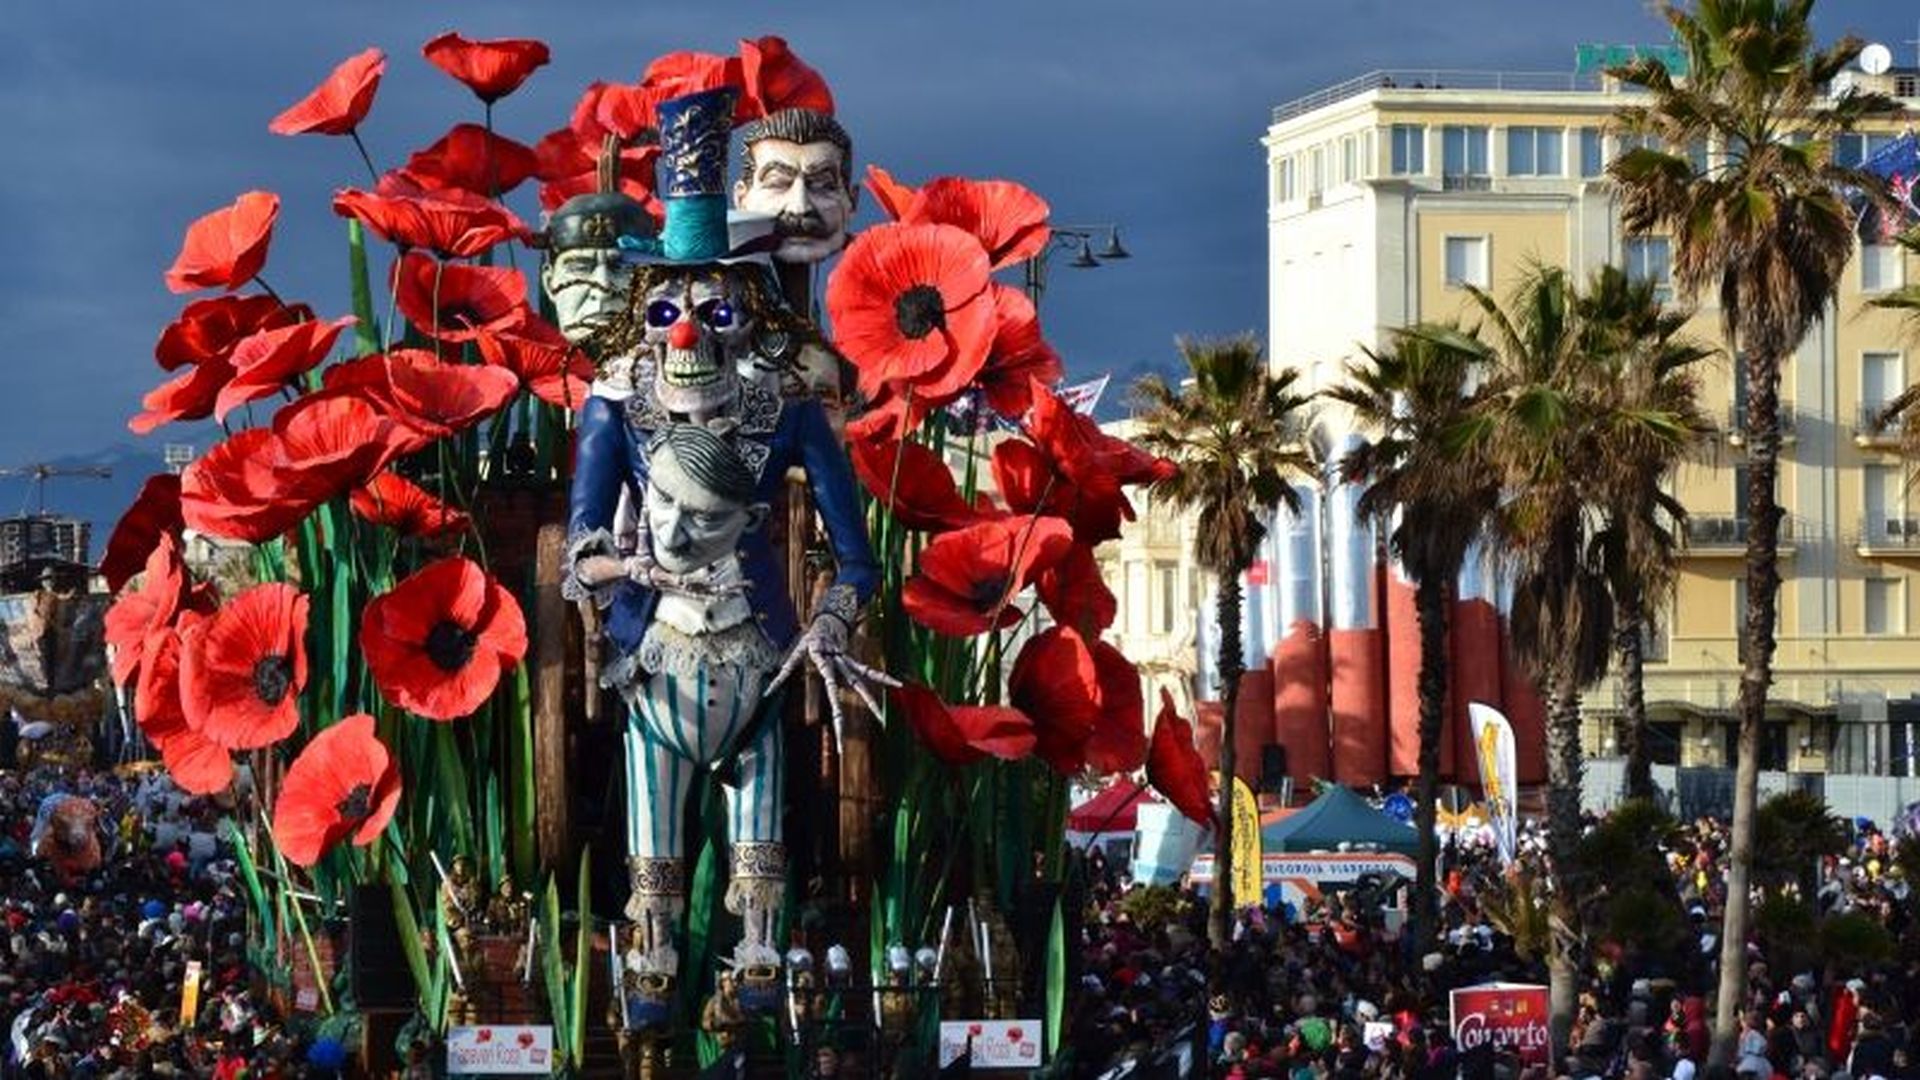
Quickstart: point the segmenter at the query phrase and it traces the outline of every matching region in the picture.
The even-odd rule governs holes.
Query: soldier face
[[[841,250],[847,242],[847,227],[858,202],[847,173],[841,148],[828,141],[801,143],[775,138],[763,138],[750,145],[751,172],[734,186],[734,201],[740,209],[776,215],[776,229],[783,238],[775,257],[789,263],[818,263]]]
[[[556,253],[542,269],[541,279],[544,291],[553,304],[560,330],[569,342],[580,344],[627,306],[632,274],[617,248],[575,248]]]

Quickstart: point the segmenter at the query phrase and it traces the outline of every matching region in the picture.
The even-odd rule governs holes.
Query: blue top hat
[[[733,211],[727,209],[726,186],[729,145],[736,89],[723,87],[676,98],[658,105],[657,116],[660,135],[664,224],[657,238],[621,236],[618,243],[632,261],[660,265],[705,265],[749,262],[770,264],[772,251],[778,246],[773,215]]]

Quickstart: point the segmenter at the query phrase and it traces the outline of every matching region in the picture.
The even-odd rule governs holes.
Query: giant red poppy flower
[[[651,62],[643,72],[642,84],[662,94],[662,101],[723,87],[743,89],[742,62],[737,55],[728,56],[694,51],[679,51],[660,56]],[[736,126],[754,118],[745,93],[736,96],[733,122]]]
[[[387,436],[396,454],[414,453],[435,441],[466,428],[505,407],[519,388],[519,379],[512,371],[492,365],[444,363],[425,350],[397,349],[385,354],[368,356],[333,366],[326,375],[326,391],[362,397],[377,404],[398,427]]]
[[[541,400],[569,409],[578,409],[583,405],[595,371],[592,361],[582,352],[559,337],[531,337],[519,334],[482,334],[478,340],[481,355],[487,363],[512,372],[529,391]]]
[[[402,793],[402,781],[396,761],[376,734],[374,718],[362,713],[348,716],[319,732],[304,748],[283,777],[273,812],[272,833],[275,844],[287,861],[310,868],[338,843],[346,840],[363,847],[373,843],[392,818]]]
[[[284,534],[319,504],[300,491],[288,489],[275,473],[283,455],[277,436],[268,428],[251,428],[234,433],[188,465],[181,475],[181,510],[186,526],[217,537],[257,544]]]
[[[533,71],[549,62],[551,53],[545,43],[532,39],[469,40],[454,32],[447,32],[427,42],[421,51],[428,61],[468,87],[481,101],[490,104],[518,88]]]
[[[533,149],[472,123],[460,123],[427,148],[413,153],[402,167],[389,175],[429,190],[455,189],[483,197],[498,197],[510,192],[536,173],[539,159]]]
[[[882,211],[891,220],[899,222],[911,206],[918,190],[899,182],[886,170],[876,165],[869,164],[865,185]]]
[[[1161,708],[1156,720],[1146,761],[1146,771],[1149,784],[1186,817],[1203,826],[1210,826],[1214,820],[1209,788],[1208,772],[1195,744],[1192,725],[1176,711],[1171,693],[1162,687]]]
[[[1058,773],[1076,773],[1086,765],[1087,744],[1099,720],[1099,674],[1092,649],[1085,638],[1070,627],[1056,626],[1038,633],[1023,646],[1008,679],[1010,703],[1034,720],[1036,739],[1035,752]]]
[[[1148,748],[1144,727],[1144,696],[1137,666],[1113,645],[1102,640],[1089,640],[1095,665],[1098,700],[1095,726],[1086,746],[1087,765],[1097,772],[1108,774],[1128,772],[1144,764]]]
[[[259,331],[273,329],[313,319],[312,310],[305,304],[285,305],[272,296],[227,294],[189,302],[176,319],[165,328],[155,346],[155,358],[162,368],[169,371],[215,359],[225,359],[239,341]]]
[[[900,219],[906,223],[931,223],[957,226],[975,237],[987,251],[993,268],[997,270],[1038,255],[1050,237],[1048,204],[1028,188],[1009,181],[941,177],[921,187]]]
[[[977,380],[990,407],[1001,416],[1016,420],[1021,419],[1032,405],[1032,386],[1056,384],[1064,375],[1064,365],[1059,355],[1043,338],[1034,304],[1021,289],[996,282],[991,286],[995,315],[995,329],[987,360]]]
[[[347,188],[336,193],[332,206],[337,215],[354,218],[383,238],[404,248],[420,247],[446,257],[463,258],[476,256],[499,244],[526,234],[527,230],[517,217],[498,202],[452,187],[429,191],[399,177],[384,178],[373,193]]]
[[[598,160],[602,148],[600,135],[584,135],[572,128],[561,128],[542,138],[534,150],[539,159],[540,199],[543,209],[551,212],[573,196],[598,191]],[[660,147],[651,144],[642,146],[623,146],[617,154],[616,190],[643,204],[657,222],[663,217],[663,209],[655,188],[656,164]]]
[[[215,744],[227,749],[248,750],[272,745],[293,732],[298,725],[298,696],[307,681],[307,659],[304,638],[308,623],[309,598],[292,585],[275,582],[253,586],[233,596],[210,617],[183,634],[180,673],[181,700],[190,725]]]
[[[964,231],[949,226],[889,224],[866,230],[850,244],[827,287],[826,300],[838,347],[858,369],[860,389],[871,396],[887,386],[937,400],[964,387],[981,369],[992,341],[994,311],[988,287],[989,262],[980,244]]]
[[[208,288],[234,289],[252,279],[264,265],[279,207],[279,197],[272,192],[252,191],[240,195],[233,204],[202,216],[188,227],[180,251],[166,275],[167,286],[177,294]]]
[[[164,472],[149,477],[143,484],[134,501],[116,523],[109,537],[99,570],[110,592],[116,593],[138,571],[158,545],[162,535],[178,536],[184,525],[180,504],[181,479],[178,473]]]
[[[383,472],[350,494],[350,506],[355,513],[372,523],[391,528],[402,535],[414,537],[431,537],[466,528],[471,520],[467,513],[436,498],[416,484],[392,472]]]
[[[576,106],[569,126],[579,138],[597,144],[605,134],[614,134],[623,142],[630,142],[658,129],[657,106],[668,98],[668,92],[660,86],[597,82],[590,86]]]
[[[990,755],[1006,760],[1019,760],[1032,752],[1035,741],[1033,721],[1017,709],[1001,706],[954,706],[944,703],[930,688],[908,681],[893,691],[915,733],[938,758],[950,765],[965,766]]]
[[[421,333],[450,342],[470,342],[486,331],[498,332],[520,328],[534,317],[528,304],[525,277],[516,269],[439,262],[419,251],[410,251],[393,265],[392,274],[398,308]]]
[[[1173,462],[1144,451],[1127,440],[1104,433],[1091,417],[1081,414],[1057,394],[1037,384],[1032,389],[1032,407],[1027,426],[1028,434],[1049,456],[1069,479],[1081,484],[1106,480],[1123,485],[1148,484],[1171,478],[1178,469]]]
[[[208,795],[223,791],[232,781],[234,771],[229,751],[216,745],[188,724],[181,697],[180,672],[183,634],[190,633],[204,616],[183,611],[177,626],[160,629],[148,638],[135,694],[135,717],[144,734],[161,752],[162,760],[175,784],[191,794]]]
[[[511,593],[470,560],[456,556],[434,562],[367,604],[361,622],[360,644],[378,687],[390,701],[421,716],[438,720],[453,720],[471,713],[487,700],[503,674],[519,663],[527,648],[526,628],[521,609]]]
[[[258,332],[237,343],[227,360],[235,371],[216,397],[214,417],[222,422],[233,409],[245,403],[272,396],[326,359],[341,333],[358,320],[348,316],[329,322],[306,322]]]
[[[777,36],[766,36],[753,40],[741,40],[739,50],[741,78],[744,91],[742,97],[747,110],[754,116],[763,116],[791,108],[806,109],[831,115],[834,111],[834,100],[825,79],[814,69],[803,62],[793,53],[784,39]]]
[[[1040,573],[1062,559],[1071,545],[1069,526],[1055,517],[991,520],[940,535],[921,552],[916,573],[903,588],[902,601],[907,614],[917,622],[940,633],[961,637],[1017,624],[1022,614],[1010,601]]]
[[[367,399],[356,395],[323,393],[305,396],[277,413],[273,426],[277,453],[268,464],[279,490],[294,499],[314,506],[367,482],[397,451],[396,421]]]
[[[1089,636],[1096,636],[1111,626],[1117,616],[1117,600],[1104,581],[1091,547],[1076,540],[1056,565],[1041,573],[1036,580],[1036,591],[1057,624],[1071,626]]]
[[[989,498],[980,493],[971,506],[962,495],[945,463],[931,449],[914,442],[894,439],[889,431],[863,424],[858,437],[850,426],[848,447],[855,473],[872,496],[909,529],[938,532],[965,527],[997,513]]]
[[[111,671],[115,683],[126,687],[141,663],[144,647],[151,633],[172,624],[188,594],[188,577],[178,541],[170,534],[163,534],[144,562],[144,577],[138,588],[123,590],[104,614],[103,635],[106,644],[114,649]]]
[[[204,360],[147,392],[142,399],[143,410],[129,419],[128,427],[132,432],[143,435],[172,422],[204,419],[211,416],[220,392],[234,373],[233,367],[221,356]]]
[[[1010,438],[996,444],[990,461],[997,489],[1011,511],[1023,514],[1041,513],[1058,516],[1070,522],[1075,540],[1092,546],[1119,537],[1122,520],[1133,516],[1119,485],[1105,482],[1080,487],[1060,473],[1048,456],[1028,441]]]
[[[277,116],[269,125],[270,132],[283,135],[305,134],[348,135],[354,130],[369,110],[385,69],[385,54],[377,48],[370,48],[345,60],[313,91]]]

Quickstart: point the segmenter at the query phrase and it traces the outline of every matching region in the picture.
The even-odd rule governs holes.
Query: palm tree
[[[1670,232],[1675,281],[1685,293],[1718,295],[1725,334],[1745,365],[1748,450],[1745,654],[1739,700],[1740,729],[1731,853],[1712,1061],[1723,1064],[1731,1059],[1745,979],[1759,742],[1772,670],[1781,512],[1775,493],[1780,443],[1779,388],[1782,364],[1831,302],[1853,245],[1852,217],[1837,187],[1879,191],[1876,177],[1831,164],[1830,137],[1867,114],[1897,108],[1888,98],[1852,93],[1826,98],[1827,85],[1859,54],[1862,42],[1851,36],[1818,50],[1809,20],[1813,0],[1698,0],[1690,11],[1666,2],[1662,7],[1688,62],[1682,79],[1654,57],[1613,72],[1627,85],[1650,92],[1649,103],[1620,109],[1615,120],[1626,131],[1656,138],[1675,151],[1646,147],[1630,151],[1608,166],[1621,198],[1623,223],[1628,233]],[[1703,141],[1721,156],[1697,171],[1684,148]]]
[[[1353,429],[1372,432],[1372,440],[1355,446],[1339,464],[1346,480],[1366,485],[1358,504],[1360,513],[1390,523],[1389,546],[1413,582],[1421,642],[1419,750],[1415,813],[1420,842],[1411,929],[1413,940],[1424,948],[1436,931],[1436,803],[1443,722],[1448,707],[1447,636],[1450,591],[1475,540],[1481,535],[1499,500],[1499,477],[1485,457],[1460,447],[1457,433],[1468,418],[1472,393],[1479,376],[1479,353],[1438,340],[1447,327],[1415,327],[1394,334],[1392,351],[1365,351],[1365,361],[1347,367],[1346,380],[1324,394],[1352,410]]]
[[[1153,494],[1183,511],[1197,511],[1196,562],[1216,577],[1223,715],[1220,757],[1221,791],[1210,936],[1216,946],[1225,947],[1231,932],[1232,808],[1236,711],[1242,663],[1242,576],[1251,566],[1267,530],[1262,518],[1280,505],[1296,511],[1300,503],[1290,481],[1313,475],[1313,462],[1303,439],[1306,397],[1293,391],[1299,373],[1290,367],[1270,372],[1258,340],[1249,335],[1218,341],[1179,341],[1177,345],[1192,377],[1176,389],[1157,376],[1146,376],[1135,387],[1142,423],[1141,444],[1180,466],[1171,478],[1154,485]]]
[[[1597,270],[1576,303],[1583,336],[1603,381],[1591,389],[1611,396],[1606,408],[1612,416],[1628,418],[1611,442],[1613,455],[1600,463],[1605,518],[1596,537],[1597,551],[1615,602],[1616,648],[1621,662],[1622,738],[1627,759],[1626,788],[1629,799],[1654,797],[1644,684],[1646,630],[1660,618],[1659,603],[1670,596],[1677,573],[1680,531],[1687,511],[1665,489],[1665,482],[1711,429],[1699,406],[1699,383],[1690,368],[1713,351],[1679,336],[1689,314],[1662,306],[1653,281],[1634,281],[1615,266]],[[1647,438],[1644,424],[1661,425]]]

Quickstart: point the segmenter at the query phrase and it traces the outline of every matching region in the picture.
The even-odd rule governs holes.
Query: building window
[[[1274,185],[1273,200],[1277,203],[1292,202],[1296,197],[1295,161],[1291,156],[1275,161],[1273,168]]]
[[[1362,132],[1360,139],[1360,163],[1356,179],[1373,177],[1377,172],[1377,158],[1375,152],[1375,137],[1374,130],[1370,128]]]
[[[1449,236],[1444,239],[1445,284],[1450,287],[1469,285],[1486,289],[1489,279],[1488,238],[1484,236]]]
[[[1468,176],[1481,177],[1489,175],[1488,128],[1480,126],[1461,126],[1449,125],[1443,127],[1443,176]]]
[[[1904,285],[1904,262],[1901,249],[1894,244],[1862,244],[1860,252],[1861,286],[1863,292],[1880,292],[1899,288]]]
[[[1905,517],[1903,477],[1899,468],[1883,463],[1872,463],[1861,466],[1863,504],[1862,509],[1868,527],[1874,536],[1884,536],[1891,521],[1903,521]]]
[[[1650,135],[1643,134],[1627,133],[1616,137],[1615,159],[1620,158],[1637,149],[1643,149],[1664,150],[1663,146],[1658,139]]]
[[[1507,129],[1507,174],[1514,176],[1564,176],[1563,158],[1564,129],[1557,127],[1516,126]]]
[[[1342,138],[1340,146],[1341,152],[1341,167],[1340,178],[1342,183],[1350,183],[1357,179],[1357,139],[1353,136],[1347,136]]]
[[[1159,616],[1157,630],[1163,634],[1172,633],[1175,628],[1175,621],[1178,608],[1177,597],[1177,569],[1173,565],[1160,564],[1156,571],[1159,581]]]
[[[1903,582],[1894,578],[1867,578],[1862,582],[1865,587],[1863,609],[1863,630],[1866,635],[1894,635],[1902,633],[1903,613]]]
[[[1707,173],[1709,168],[1709,150],[1707,141],[1703,138],[1690,141],[1687,147],[1687,156],[1690,164],[1696,175],[1703,175]]]
[[[1603,132],[1600,128],[1580,128],[1580,175],[1589,179],[1603,175],[1605,165]]]
[[[1406,124],[1394,124],[1390,129],[1391,149],[1390,171],[1394,175],[1420,175],[1426,173],[1425,158],[1426,129],[1424,125]]]
[[[1623,243],[1624,269],[1629,279],[1635,282],[1651,282],[1655,287],[1656,296],[1662,303],[1672,300],[1670,242],[1668,237],[1629,237]]]
[[[1309,153],[1309,194],[1319,195],[1326,188],[1325,153],[1322,147],[1316,146]]]
[[[1905,384],[1902,369],[1902,354],[1898,352],[1867,352],[1862,354],[1861,402],[1863,413],[1877,414],[1904,389]]]
[[[1872,134],[1856,132],[1848,132],[1834,136],[1833,157],[1835,164],[1847,167],[1857,167],[1894,142],[1898,136],[1890,134]]]
[[[1139,561],[1131,561],[1126,564],[1126,574],[1124,596],[1125,628],[1127,632],[1136,634],[1148,632],[1150,595],[1148,587],[1148,565]]]

